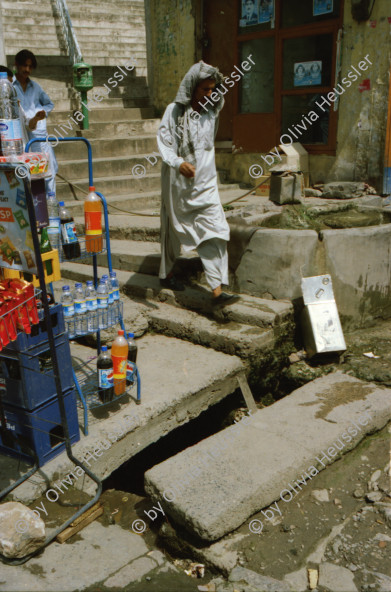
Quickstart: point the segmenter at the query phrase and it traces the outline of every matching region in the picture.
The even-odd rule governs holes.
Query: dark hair
[[[6,72],[8,77],[13,77],[13,73],[12,72],[8,67],[0,65],[0,72]]]
[[[35,55],[29,50],[25,49],[18,52],[15,57],[15,64],[18,65],[23,66],[27,61],[29,58],[32,62],[32,65],[33,69],[37,69],[37,61]]]

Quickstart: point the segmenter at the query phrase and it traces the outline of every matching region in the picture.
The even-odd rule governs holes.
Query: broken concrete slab
[[[391,391],[338,372],[318,379],[298,389],[280,401],[255,413],[245,427],[231,426],[191,447],[147,471],[145,475],[145,488],[152,498],[161,502],[166,513],[190,534],[203,540],[214,541],[235,529],[253,514],[275,502],[275,514],[282,513],[279,505],[291,501],[295,487],[299,488],[342,454],[355,447],[365,435],[382,428],[391,418],[389,399]],[[197,471],[198,485],[187,484],[192,471]],[[273,517],[265,513],[265,520]],[[206,465],[201,463],[208,457]]]
[[[357,588],[354,582],[354,575],[347,569],[329,562],[320,563],[319,570],[319,585],[323,588],[332,592],[357,592]]]
[[[324,185],[322,197],[328,199],[350,199],[359,197],[370,194],[376,195],[376,191],[365,183],[361,182],[336,181]]]
[[[148,548],[141,537],[131,532],[127,532],[117,525],[104,526],[98,522],[94,522],[78,534],[78,540],[74,540],[71,544],[61,544],[53,541],[45,550],[43,554],[33,558],[27,563],[17,567],[0,563],[0,579],[2,592],[13,592],[21,590],[32,592],[48,591],[53,592],[72,592],[83,589],[107,579],[108,575],[115,574],[122,568],[140,557],[147,554]]]
[[[271,294],[273,298],[296,298],[301,297],[300,277],[305,276],[315,275],[315,253],[318,241],[318,234],[312,230],[300,230],[300,238],[298,242],[298,231],[294,230],[260,228],[255,232],[242,256],[241,261],[235,273],[235,280],[238,291],[259,296],[265,293]],[[266,252],[266,257],[262,256]]]
[[[343,327],[349,329],[361,326],[366,326],[377,317],[386,318],[391,316],[391,264],[389,254],[391,247],[391,224],[385,224],[381,226],[373,226],[365,228],[354,228],[326,230],[321,232],[326,267],[332,277],[334,293]]]
[[[244,366],[239,358],[173,338],[155,335],[148,335],[138,340],[138,357],[137,362],[141,377],[142,393],[142,404],[136,407],[133,396],[129,401],[103,410],[98,416],[90,416],[89,435],[72,447],[73,453],[79,460],[86,459],[92,471],[102,479],[107,477],[131,457],[179,426],[191,420],[238,388],[237,375],[244,371]],[[12,492],[13,498],[24,503],[30,503],[48,489],[54,481],[59,482],[75,468],[64,452],[43,467],[35,476]],[[72,357],[80,362],[87,362],[96,352],[75,342],[72,346]],[[9,484],[10,477],[3,469],[3,461],[9,466],[10,460],[0,456],[0,489]],[[84,491],[95,492],[96,485],[87,476],[84,483]],[[76,487],[82,487],[84,477],[73,481],[73,477],[69,477]],[[88,361],[92,372],[96,372],[96,359]]]
[[[245,584],[250,587],[245,589],[247,590],[257,592],[289,592],[292,590],[289,584],[266,576],[261,575],[253,571],[237,565],[231,572],[229,578],[229,582],[237,583],[241,585]]]
[[[264,349],[271,349],[275,343],[274,334],[272,330],[246,324],[241,324],[233,322],[219,323],[195,312],[168,305],[160,304],[158,308],[150,311],[149,315],[151,327],[156,331],[200,344],[231,355],[236,355],[246,358]]]

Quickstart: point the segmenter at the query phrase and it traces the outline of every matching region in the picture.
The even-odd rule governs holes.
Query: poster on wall
[[[241,28],[242,27],[257,25],[258,23],[258,0],[242,0],[242,17],[239,24]]]
[[[0,267],[5,267],[11,269],[37,274],[36,263],[25,191],[23,180],[17,177],[13,169],[6,170],[2,169],[0,172]]]
[[[333,11],[333,0],[313,0],[313,16],[319,16],[325,14],[332,13]]]
[[[294,86],[305,86],[320,85],[322,80],[322,61],[312,61],[308,62],[299,62],[294,64]]]
[[[253,26],[258,24],[262,24],[274,21],[274,0],[242,0],[242,9],[241,18],[239,24],[240,27]]]
[[[260,23],[266,23],[274,20],[274,0],[259,0],[259,4],[258,21]]]

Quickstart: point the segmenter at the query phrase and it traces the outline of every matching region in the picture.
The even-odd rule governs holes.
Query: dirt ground
[[[390,464],[391,446],[391,424],[379,432],[364,439],[359,446],[335,462],[305,485],[300,493],[288,503],[278,500],[283,515],[269,524],[262,514],[254,515],[235,532],[246,535],[238,548],[241,566],[282,581],[284,576],[301,568],[316,568],[323,560],[346,568],[353,574],[356,587],[361,592],[391,591],[391,519],[384,515],[384,503],[391,505],[391,490],[390,475],[383,470]],[[339,362],[309,362],[297,356],[281,375],[282,381],[296,388],[324,373],[341,370],[365,380],[391,387],[391,321],[382,322],[373,327],[346,335],[348,349]],[[114,481],[107,484],[101,499],[105,509],[104,515],[99,519],[104,525],[115,523],[128,530],[143,510],[150,507],[150,500],[142,494],[143,469],[128,473],[128,487],[121,476],[121,487]],[[159,574],[142,583],[133,584],[125,589],[129,592],[142,592],[146,590],[191,592],[218,575],[206,570],[204,578],[196,580],[186,575],[184,571],[192,561],[190,557],[178,560],[165,550],[161,549],[178,569],[178,573]],[[48,519],[49,525],[53,527],[70,514],[72,505],[85,499],[82,493],[71,491],[62,508],[59,504],[49,504],[53,513]],[[157,547],[159,526],[157,522],[142,535],[150,550]],[[261,534],[252,534],[249,529],[250,520],[260,518],[265,525]],[[372,353],[374,357],[365,357],[363,353]],[[65,544],[73,544],[77,536]],[[94,586],[94,592],[100,589]]]

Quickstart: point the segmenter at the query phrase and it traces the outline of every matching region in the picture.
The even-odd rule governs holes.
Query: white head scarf
[[[178,119],[178,124],[182,132],[182,137],[179,143],[179,155],[183,157],[189,163],[194,164],[196,160],[194,145],[190,133],[189,121],[191,117],[192,110],[191,103],[194,92],[198,84],[202,81],[210,78],[215,80],[216,84],[220,84],[223,80],[223,76],[217,68],[207,64],[201,60],[190,68],[181,82],[174,102],[184,106],[184,112]],[[219,99],[210,105],[210,109],[215,111],[216,114],[221,110],[224,104],[224,98],[221,94]]]

